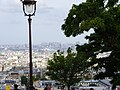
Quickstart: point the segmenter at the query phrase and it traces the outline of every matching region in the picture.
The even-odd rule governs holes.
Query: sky
[[[61,26],[64,22],[64,20],[67,16],[72,6],[72,4],[78,4],[85,1],[86,0],[36,0],[37,2],[37,8],[36,15],[32,17],[32,40],[33,44],[39,44],[43,42],[52,42],[69,43],[74,43],[78,42],[82,44],[87,41],[84,38],[85,35],[83,35],[75,37],[66,37],[61,29]],[[24,14],[22,8],[22,3],[19,1],[21,0],[0,0],[0,44],[27,44],[28,42],[28,20],[27,22],[28,17],[24,16]]]

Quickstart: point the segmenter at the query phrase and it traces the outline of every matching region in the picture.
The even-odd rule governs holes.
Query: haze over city
[[[67,16],[72,6],[72,4],[81,4],[79,3],[86,1],[84,0],[37,0],[37,8],[36,15],[32,17],[32,32],[33,44],[38,44],[44,42],[54,42],[69,43],[73,43],[80,42],[81,44],[87,41],[84,38],[85,35],[83,35],[75,37],[66,37],[61,29],[61,26],[64,22],[64,20]],[[0,0],[0,44],[24,44],[28,43],[28,23],[27,21],[28,17],[25,17],[23,13],[22,6],[20,0]]]

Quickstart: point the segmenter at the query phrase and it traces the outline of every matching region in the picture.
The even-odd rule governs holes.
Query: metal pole
[[[31,90],[33,90],[33,77],[32,79],[33,70],[32,57],[32,41],[31,28],[31,24],[32,18],[31,20],[31,16],[30,14],[28,19],[29,27],[29,65],[30,79],[30,87],[29,85],[30,89]]]

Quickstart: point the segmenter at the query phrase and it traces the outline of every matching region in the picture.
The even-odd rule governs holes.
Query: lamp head
[[[34,0],[21,0],[23,4],[23,9],[25,16],[31,16],[35,15],[36,9],[36,1]]]

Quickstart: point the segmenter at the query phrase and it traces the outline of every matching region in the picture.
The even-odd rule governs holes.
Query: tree
[[[36,81],[40,80],[40,79],[39,75],[35,75],[37,76],[33,76],[33,82]]]
[[[98,78],[104,79],[102,78],[108,77],[112,78],[112,82],[116,78],[117,78],[116,75],[120,70],[120,6],[118,2],[120,0],[85,0],[87,1],[78,5],[73,4],[72,8],[69,13],[67,19],[66,17],[65,22],[62,26],[62,29],[67,37],[72,36],[76,37],[74,36],[80,35],[84,33],[84,31],[88,31],[92,29],[94,30],[94,33],[90,34],[90,36],[86,36],[86,39],[90,42],[83,44],[85,45],[77,45],[77,51],[80,52],[85,52],[87,57],[86,56],[87,60],[90,59],[90,67],[94,68],[96,71],[97,75],[95,76],[98,80]],[[97,58],[99,57],[97,57],[100,53],[103,54],[105,53],[108,54],[106,57]],[[96,67],[93,65],[97,64]],[[104,68],[104,71],[101,70]],[[115,84],[114,83],[114,82],[111,83]]]
[[[25,85],[26,89],[29,90],[29,83],[30,81],[28,80],[30,79],[25,76],[21,76],[21,85]],[[35,76],[33,76],[33,82],[39,80],[40,80],[39,76],[37,75]]]
[[[84,59],[85,59],[84,53],[81,53],[81,57],[77,57],[77,54],[71,51],[73,50],[70,48],[68,48],[66,55],[65,53],[58,50],[55,54],[54,52],[53,59],[48,61],[47,70],[46,75],[48,75],[50,79],[58,81],[63,85],[64,85],[68,86],[68,90],[69,90],[71,85],[74,85],[82,79],[84,77],[82,77],[85,71],[85,67],[87,64]]]
[[[28,78],[25,76],[21,76],[21,83],[22,85],[25,84],[25,86],[28,82]]]
[[[25,85],[26,89],[28,90],[28,78],[25,76],[21,76],[21,85]]]

